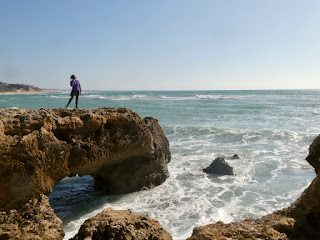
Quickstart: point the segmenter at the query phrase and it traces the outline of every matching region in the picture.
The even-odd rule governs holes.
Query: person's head
[[[70,77],[73,81],[74,79],[75,81],[76,77],[75,75],[71,75],[71,77]]]

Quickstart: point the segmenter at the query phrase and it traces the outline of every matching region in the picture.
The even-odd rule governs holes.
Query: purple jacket
[[[77,80],[72,80],[74,81],[70,81],[70,86],[72,87],[72,91],[77,91],[81,92],[81,86],[79,81]]]

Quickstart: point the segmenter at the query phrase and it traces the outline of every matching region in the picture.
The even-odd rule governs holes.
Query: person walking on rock
[[[79,81],[78,81],[76,76],[75,75],[71,75],[70,79],[71,77],[70,85],[72,88],[72,90],[70,94],[71,98],[69,100],[68,105],[67,103],[66,108],[68,107],[74,96],[76,96],[76,109],[78,109],[78,103],[79,93],[81,96],[81,86]]]

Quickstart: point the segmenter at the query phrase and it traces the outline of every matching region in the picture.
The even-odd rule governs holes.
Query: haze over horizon
[[[318,13],[320,2],[315,0],[285,0],[281,1],[271,0],[252,1],[248,0],[230,0],[226,1],[208,0],[195,1],[190,0],[160,1],[137,0],[132,2],[99,0],[92,2],[81,0],[58,1],[22,0],[2,1],[0,12],[1,37],[0,42],[0,82],[30,84],[42,88],[69,89],[69,76],[74,73],[81,82],[83,90],[203,90],[277,89],[320,89],[320,67],[320,17]]]

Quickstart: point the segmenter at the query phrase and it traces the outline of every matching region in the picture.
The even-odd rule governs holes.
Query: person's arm
[[[79,86],[80,94],[80,96],[82,92],[81,88],[81,85],[79,81]]]

